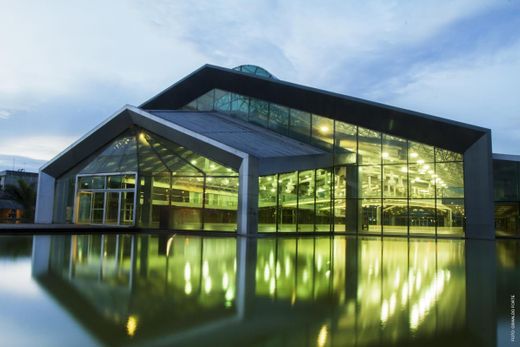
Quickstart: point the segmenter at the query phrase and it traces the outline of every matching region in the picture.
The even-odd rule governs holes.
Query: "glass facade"
[[[54,223],[74,222],[83,224],[134,225],[146,228],[156,228],[180,230],[197,230],[236,231],[236,225],[238,198],[238,175],[235,171],[172,142],[137,127],[126,132],[78,167],[73,169],[56,181],[55,191]]]
[[[201,102],[194,101],[183,108],[189,110],[208,111],[208,104],[213,104],[211,110],[223,112],[334,153],[334,164],[333,168],[280,174],[259,178],[259,230],[267,232],[284,232],[305,231],[316,232],[343,231],[373,234],[414,235],[463,235],[465,222],[464,205],[463,156],[458,153],[382,133],[318,115],[231,93],[221,90],[213,90],[202,96],[204,108],[198,106]],[[233,100],[242,100],[239,115],[234,111]]]
[[[495,213],[495,227],[497,236],[514,237],[520,237],[520,162],[516,161],[500,160],[493,160],[494,171]]]

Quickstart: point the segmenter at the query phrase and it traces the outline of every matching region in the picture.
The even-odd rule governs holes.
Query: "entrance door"
[[[83,224],[91,224],[92,202],[92,198],[93,192],[79,192],[78,199],[78,205],[77,222]]]
[[[117,225],[133,225],[135,217],[135,175],[79,175],[78,178],[77,206],[75,219],[78,224],[94,224]],[[94,181],[99,184],[94,185]]]

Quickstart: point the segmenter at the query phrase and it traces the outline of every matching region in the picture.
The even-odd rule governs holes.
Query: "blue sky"
[[[249,63],[262,66],[281,79],[478,125],[493,129],[493,152],[520,154],[520,0],[500,1],[463,0],[455,1],[246,1],[131,1],[14,1],[0,0],[0,170],[14,167],[34,170],[126,103],[137,105],[202,65],[208,63],[229,67]]]

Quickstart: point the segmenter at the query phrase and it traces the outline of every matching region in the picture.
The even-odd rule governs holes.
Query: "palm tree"
[[[28,184],[24,179],[20,179],[17,181],[18,185],[6,185],[5,192],[9,194],[11,198],[22,205],[24,209],[24,218],[28,220],[31,224],[34,220],[34,214],[36,199],[36,191],[34,183]]]

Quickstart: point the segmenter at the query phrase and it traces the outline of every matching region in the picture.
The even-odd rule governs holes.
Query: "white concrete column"
[[[38,189],[36,199],[35,223],[50,224],[52,223],[53,216],[54,196],[55,178],[41,171],[39,173],[38,185]]]
[[[258,228],[258,188],[258,161],[255,157],[247,156],[242,161],[239,171],[239,185],[238,208],[237,216],[238,228],[238,234],[243,235],[256,235]]]

